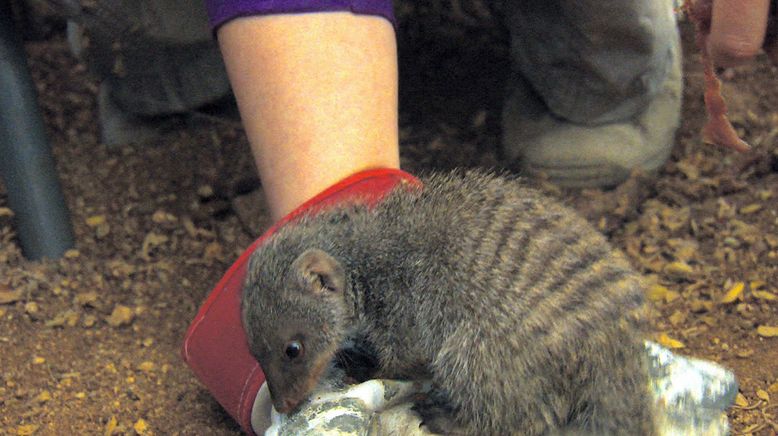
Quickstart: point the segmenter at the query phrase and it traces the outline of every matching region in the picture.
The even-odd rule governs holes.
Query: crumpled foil
[[[417,382],[390,380],[371,380],[342,390],[316,393],[293,414],[283,415],[272,409],[266,387],[261,389],[254,406],[252,424],[256,432],[268,436],[297,435],[362,435],[377,436],[400,435],[431,435],[421,424],[420,417],[411,410],[414,397],[428,389],[429,385]],[[645,342],[650,364],[650,391],[653,396],[659,434],[664,436],[697,435],[715,436],[730,434],[725,411],[733,402],[738,390],[737,383],[733,373],[712,362],[680,356],[652,342]]]

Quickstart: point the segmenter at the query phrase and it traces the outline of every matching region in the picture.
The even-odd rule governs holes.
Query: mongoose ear
[[[293,262],[292,267],[297,276],[306,290],[317,294],[325,291],[332,292],[343,292],[345,285],[345,273],[340,263],[326,252],[319,249],[309,249],[304,252]]]

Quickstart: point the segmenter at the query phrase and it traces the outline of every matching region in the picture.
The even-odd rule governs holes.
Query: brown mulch
[[[69,52],[62,32],[54,31],[43,40],[27,42],[29,59],[76,234],[76,248],[60,260],[26,261],[18,248],[4,190],[0,189],[0,434],[239,434],[239,430],[182,363],[178,351],[186,328],[210,288],[266,223],[246,139],[238,123],[196,115],[176,121],[155,143],[111,148],[99,143],[95,98],[98,85]],[[742,155],[700,143],[699,131],[704,122],[701,70],[688,28],[684,26],[686,82],[683,118],[672,159],[656,177],[637,174],[618,189],[559,193],[606,233],[649,278],[656,334],[682,354],[710,359],[736,371],[742,395],[729,414],[734,433],[776,434],[778,418],[778,340],[767,327],[778,327],[778,69],[762,57],[750,65],[724,72],[724,88],[735,128],[755,149]],[[400,27],[401,73],[401,129],[403,166],[412,171],[469,166],[497,166],[501,99],[509,65],[506,36],[489,10],[463,9],[435,22],[428,11],[402,2],[399,17],[417,17]]]

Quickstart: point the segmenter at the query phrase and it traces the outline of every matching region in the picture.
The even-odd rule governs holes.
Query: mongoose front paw
[[[425,399],[416,403],[412,409],[422,417],[422,422],[419,427],[426,426],[429,431],[436,434],[455,436],[466,436],[467,434],[459,425],[454,418],[451,410],[440,404],[429,399]]]

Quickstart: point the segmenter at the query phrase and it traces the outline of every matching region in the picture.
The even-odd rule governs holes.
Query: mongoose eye
[[[285,348],[285,352],[286,356],[290,359],[294,359],[299,357],[304,354],[304,349],[302,343],[298,340],[292,340],[287,343]]]

